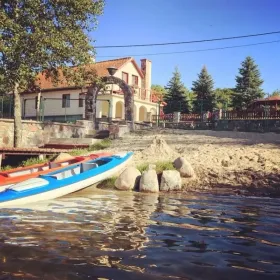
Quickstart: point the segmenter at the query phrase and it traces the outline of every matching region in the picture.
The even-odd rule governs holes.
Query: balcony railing
[[[148,101],[155,103],[157,103],[157,101],[154,97],[153,95],[153,91],[148,89],[144,89],[139,87],[134,87],[134,98],[141,100]],[[109,86],[99,94],[113,94],[122,95],[124,94],[122,90],[119,86],[115,85],[114,85],[112,90],[110,86]]]

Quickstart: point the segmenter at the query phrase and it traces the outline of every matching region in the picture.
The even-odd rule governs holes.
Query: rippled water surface
[[[280,279],[280,199],[227,197],[206,195],[193,195],[171,194],[156,195],[135,193],[99,191],[93,188],[70,196],[27,208],[11,209],[0,209],[1,222],[0,227],[0,279],[161,279]]]

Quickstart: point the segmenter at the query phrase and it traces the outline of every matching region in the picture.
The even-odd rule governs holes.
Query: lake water
[[[70,196],[26,208],[0,209],[0,279],[60,279],[187,279],[280,279],[280,199],[214,196],[210,195],[163,194],[159,195],[97,190],[93,188]]]

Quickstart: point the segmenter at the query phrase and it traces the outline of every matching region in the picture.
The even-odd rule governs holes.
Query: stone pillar
[[[103,118],[102,117],[102,103],[105,102],[97,99],[96,110],[96,117],[99,119]]]
[[[220,118],[218,118],[219,120],[222,119],[222,109],[219,109],[218,117]]]
[[[114,139],[118,138],[119,136],[119,124],[109,124],[108,128],[109,132],[109,138]]]
[[[173,122],[178,123],[180,122],[180,117],[181,113],[179,112],[174,112],[173,115]]]
[[[147,120],[148,122],[152,122],[152,113],[151,112],[147,112]]]

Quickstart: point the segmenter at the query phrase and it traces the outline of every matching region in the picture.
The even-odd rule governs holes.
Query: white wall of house
[[[138,84],[139,88],[141,88],[142,82],[142,78],[136,68],[132,62],[128,62],[122,67],[118,70],[116,72],[114,76],[121,79],[123,78],[122,73],[124,72],[128,74],[128,83],[129,85],[133,85],[132,81],[133,83],[132,77],[133,75],[138,77]],[[113,91],[120,90],[120,89],[118,85],[113,85]],[[111,91],[112,89],[112,85],[106,85],[106,89],[107,91]]]
[[[79,95],[81,92],[81,90],[69,89],[70,90],[64,89],[66,90],[60,91],[42,92],[41,96],[45,99],[44,104],[44,116],[53,116],[74,115],[82,115],[84,118],[85,107],[85,103],[83,99],[83,107],[79,107]],[[21,97],[22,103],[22,111],[23,115],[27,118],[36,116],[36,98],[37,94],[26,94]],[[64,94],[70,94],[70,100],[66,107],[62,107],[63,103],[62,99]]]
[[[67,89],[63,90],[55,90],[47,92],[42,92],[42,97],[45,99],[44,104],[44,117],[59,116],[85,116],[85,103],[83,99],[83,106],[79,108],[79,95],[82,91],[79,89]],[[97,118],[108,117],[111,112],[112,119],[124,119],[125,114],[124,105],[124,98],[123,94],[109,94],[112,88],[112,85],[107,85],[106,91],[98,95],[97,100]],[[158,104],[150,102],[147,97],[145,101],[141,99],[140,91],[134,95],[134,113],[135,121],[149,121],[152,115],[158,114]],[[22,97],[23,117],[28,118],[32,118],[36,117],[36,99],[37,94],[25,94]],[[132,75],[138,76],[138,83],[139,89],[145,83],[136,68],[132,62],[128,62],[113,75],[121,79],[123,78],[122,72],[128,73],[128,84],[132,86]],[[63,103],[62,99],[65,94],[70,94],[70,101],[68,102],[66,107],[63,107]],[[113,89],[116,90],[120,89],[118,85],[113,85]],[[152,74],[148,71],[150,76]]]
[[[128,83],[129,85],[133,85],[132,80],[132,75],[137,76],[138,78],[138,86],[141,87],[142,81],[142,79],[139,73],[135,67],[132,62],[128,62],[130,63],[127,63],[120,69],[116,72],[115,76],[120,78],[121,80],[122,78],[122,72],[128,73]]]

